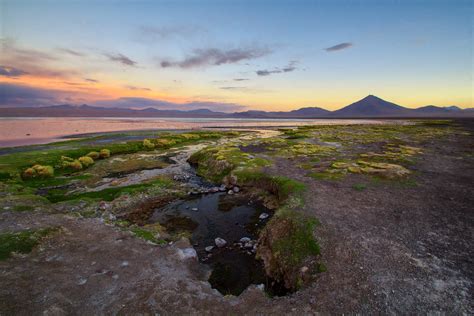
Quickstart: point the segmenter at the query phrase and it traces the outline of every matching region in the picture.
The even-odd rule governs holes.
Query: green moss
[[[173,183],[172,180],[165,178],[160,178],[147,182],[128,186],[120,187],[109,188],[99,191],[88,192],[72,194],[67,194],[67,191],[62,189],[50,190],[46,198],[53,203],[70,200],[89,199],[109,201],[113,200],[122,194],[128,193],[129,194],[133,194],[144,191],[152,187],[165,188],[171,187]]]
[[[51,234],[58,231],[58,228],[44,228],[46,229],[31,230],[16,232],[4,233],[0,234],[0,260],[5,260],[9,258],[13,252],[25,254],[31,252],[34,247],[39,244],[42,239]]]
[[[317,267],[317,271],[320,273],[326,272],[327,271],[327,267],[322,263],[318,263]]]
[[[17,212],[23,212],[32,211],[34,210],[34,206],[30,205],[15,205],[13,208],[14,211]]]
[[[317,256],[320,252],[320,247],[313,235],[314,229],[319,222],[314,218],[310,218],[303,215],[302,213],[284,208],[278,211],[274,217],[275,221],[279,221],[284,222],[287,229],[286,234],[274,242],[273,249],[275,256],[279,258],[287,267],[299,266],[308,256]]]
[[[167,244],[166,240],[162,239],[159,239],[155,237],[157,232],[152,231],[148,229],[139,227],[136,227],[131,229],[131,231],[135,236],[144,240],[152,242],[158,244]]]
[[[351,187],[355,190],[358,191],[363,191],[368,188],[367,187],[365,184],[357,183],[359,184],[355,184]]]

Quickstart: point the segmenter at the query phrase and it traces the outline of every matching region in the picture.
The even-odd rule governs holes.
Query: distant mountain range
[[[308,118],[407,118],[411,117],[415,118],[426,117],[474,117],[474,108],[462,109],[456,106],[442,107],[430,105],[414,109],[407,108],[384,100],[372,95],[370,95],[341,109],[334,111],[330,111],[317,107],[307,107],[296,110],[284,112],[251,111],[229,113],[219,112],[215,112],[208,109],[200,109],[187,111],[175,110],[160,110],[153,108],[137,109],[133,109],[106,107],[98,107],[86,105],[75,106],[73,105],[61,105],[42,107],[4,108],[0,108],[0,117],[164,117],[187,118],[291,118],[295,119]]]

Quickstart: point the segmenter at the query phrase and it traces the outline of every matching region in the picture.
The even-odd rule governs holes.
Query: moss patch
[[[13,253],[24,253],[22,254],[30,253],[35,246],[39,244],[42,239],[51,234],[58,231],[58,228],[46,228],[44,229],[34,230],[20,231],[22,232],[4,233],[0,234],[0,260],[5,260],[9,258]]]

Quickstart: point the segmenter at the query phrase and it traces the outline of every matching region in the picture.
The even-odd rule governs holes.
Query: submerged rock
[[[251,240],[251,238],[247,237],[242,237],[240,240],[241,244],[242,243],[250,242]]]
[[[261,213],[259,217],[259,219],[264,220],[262,219],[267,219],[269,216],[269,214],[267,213]]]
[[[218,236],[215,240],[215,242],[216,246],[220,248],[224,247],[227,243],[226,240],[223,239],[219,237]]]

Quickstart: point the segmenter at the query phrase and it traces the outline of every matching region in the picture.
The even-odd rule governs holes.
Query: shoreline
[[[211,119],[206,120],[198,119],[175,119],[153,118],[136,120],[132,118],[69,118],[0,118],[0,148],[47,144],[53,142],[76,138],[80,135],[88,135],[106,133],[135,132],[144,131],[185,130],[189,130],[205,128],[217,129],[242,128],[281,128],[305,125],[364,124],[382,124],[392,120],[370,119],[303,119],[299,120],[277,119],[247,119],[243,120]]]

